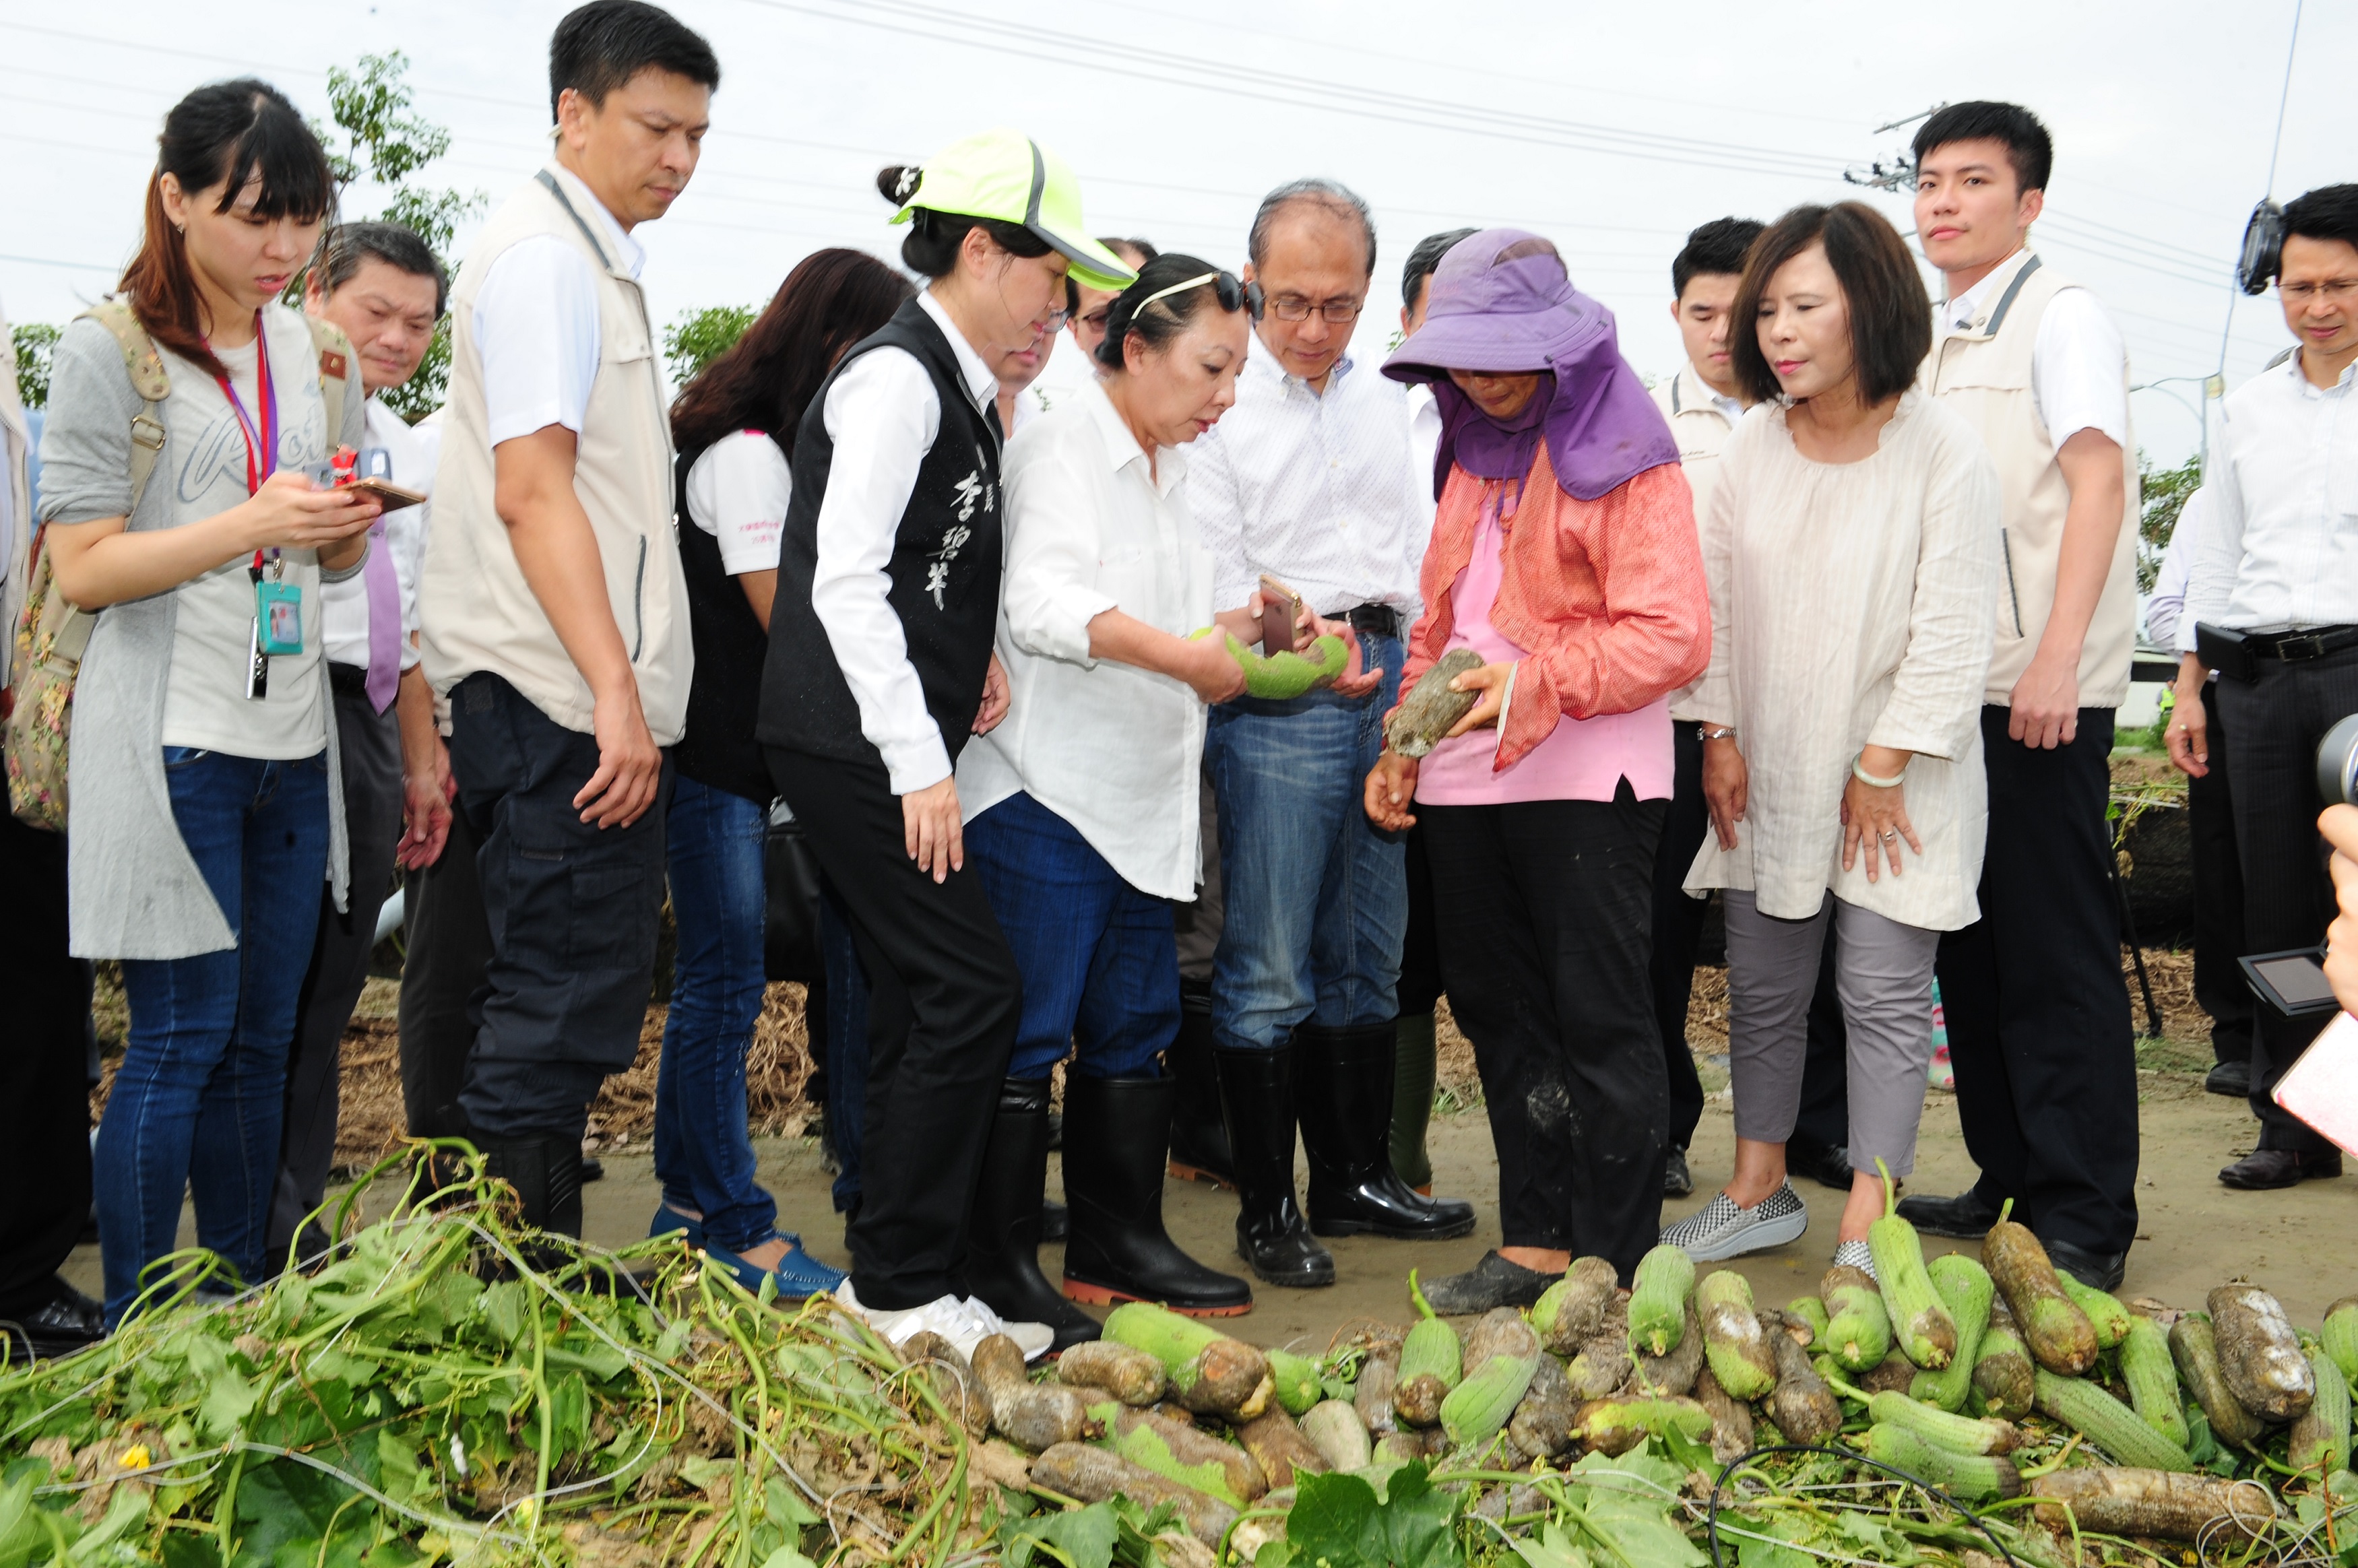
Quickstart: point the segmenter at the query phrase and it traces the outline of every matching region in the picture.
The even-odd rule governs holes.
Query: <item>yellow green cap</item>
[[[1090,237],[1084,222],[1077,180],[1061,158],[1015,130],[1001,127],[968,137],[943,149],[921,167],[919,180],[892,221],[907,222],[915,208],[1021,224],[1068,259],[1072,276],[1087,287],[1120,291],[1137,276],[1114,253]]]

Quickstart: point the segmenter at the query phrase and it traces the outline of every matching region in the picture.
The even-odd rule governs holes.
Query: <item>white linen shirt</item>
[[[712,443],[690,467],[685,486],[688,521],[717,541],[724,573],[731,577],[756,570],[775,570],[779,563],[779,540],[792,492],[791,469],[784,453],[772,437],[756,429],[734,432]]]
[[[2040,318],[2032,357],[2033,403],[2053,447],[2060,449],[2082,428],[2094,428],[2125,449],[2128,444],[2125,346],[2118,330],[2093,292],[2074,286],[2056,293]],[[1980,283],[1942,306],[1942,319],[1956,328],[1970,328],[1994,282],[2019,276],[2003,263]]]
[[[2205,487],[2214,492],[2210,516],[2194,561],[2180,636],[2180,647],[2190,647],[2195,622],[2241,629],[2358,625],[2358,398],[2353,391],[2358,365],[2346,367],[2335,385],[2320,388],[2309,383],[2299,352],[2238,388],[2223,401],[2221,442]]]
[[[427,503],[385,513],[384,543],[395,566],[401,617],[400,667],[404,672],[416,665],[421,656],[411,637],[420,627],[417,593],[431,503]],[[322,654],[332,663],[368,667],[371,627],[366,570],[320,584]],[[404,488],[430,493],[438,448],[438,430],[418,432],[384,405],[380,396],[371,396],[364,408],[367,444],[386,449],[391,460],[390,480]]]
[[[2183,502],[2143,611],[2147,640],[2156,647],[2191,651],[2193,622],[2182,614],[2193,563],[2209,509],[2206,488],[2199,485]]]
[[[1435,513],[1431,460],[1419,471],[1407,389],[1347,354],[1336,363],[1323,395],[1282,371],[1274,354],[1256,340],[1238,382],[1236,406],[1196,443],[1190,503],[1216,565],[1215,602],[1241,605],[1265,572],[1299,592],[1311,611],[1328,616],[1367,602],[1392,606],[1410,623],[1419,609],[1419,573]]]
[[[947,749],[927,708],[898,613],[890,603],[888,567],[897,532],[925,458],[939,433],[941,408],[931,377],[914,354],[889,345],[865,352],[840,373],[827,391],[822,417],[833,449],[828,481],[815,524],[816,553],[811,603],[859,708],[862,735],[878,749],[895,795],[908,795],[952,776]],[[917,301],[950,342],[966,392],[978,409],[989,409],[996,396],[997,380],[928,290]]]
[[[1205,705],[1184,681],[1090,654],[1089,621],[1111,608],[1180,637],[1211,624],[1214,568],[1189,511],[1183,451],[1159,447],[1152,464],[1098,384],[1092,384],[1028,424],[1007,449],[1005,570],[996,647],[1011,687],[1008,719],[967,746],[957,763],[958,797],[967,821],[1021,790],[1072,825],[1128,883],[1155,897],[1194,899],[1201,870],[1199,769],[1206,722]]]
[[[590,261],[578,246],[556,235],[539,234],[521,240],[496,257],[475,297],[473,327],[481,362],[490,446],[558,424],[579,434],[600,356],[598,295]],[[642,274],[646,254],[579,177],[554,162],[549,167],[575,212],[598,229],[610,253],[622,261],[634,279]]]

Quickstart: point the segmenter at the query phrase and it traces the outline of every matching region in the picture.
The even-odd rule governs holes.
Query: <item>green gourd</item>
[[[1664,1243],[1648,1251],[1637,1266],[1628,1307],[1628,1342],[1632,1352],[1661,1357],[1678,1345],[1684,1330],[1688,1303],[1694,1288],[1695,1270],[1693,1260],[1681,1248]]]
[[[1898,1348],[1916,1367],[1936,1370],[1949,1366],[1959,1349],[1957,1325],[1932,1281],[1922,1256],[1920,1240],[1912,1224],[1896,1214],[1896,1184],[1878,1160],[1886,1182],[1886,1215],[1870,1225],[1868,1238],[1877,1279]]]
[[[1955,1324],[1956,1348],[1947,1366],[1918,1373],[1911,1383],[1909,1397],[1952,1413],[1963,1409],[1971,1388],[1981,1340],[1986,1329],[1995,1292],[1993,1281],[1982,1265],[1963,1254],[1948,1254],[1931,1261],[1927,1271]]]
[[[2182,1448],[2192,1441],[2180,1393],[2178,1373],[2164,1331],[2149,1318],[2134,1314],[2120,1346],[2120,1370],[2134,1409],[2149,1426]]]
[[[1285,649],[1271,656],[1244,643],[1233,635],[1225,633],[1228,651],[1245,672],[1249,697],[1280,701],[1300,697],[1315,687],[1333,683],[1347,666],[1348,649],[1339,635],[1320,635],[1312,644],[1313,659]],[[1200,638],[1213,630],[1208,628],[1195,634]]]

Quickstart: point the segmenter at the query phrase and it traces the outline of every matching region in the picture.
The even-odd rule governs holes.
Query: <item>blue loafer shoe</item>
[[[715,1265],[725,1270],[747,1291],[758,1295],[765,1274],[773,1277],[778,1299],[800,1301],[811,1296],[833,1292],[848,1279],[847,1274],[815,1259],[803,1248],[800,1238],[793,1232],[777,1234],[791,1249],[775,1270],[765,1270],[707,1241],[701,1244],[704,1255]]]
[[[681,1214],[666,1204],[659,1204],[648,1228],[648,1235],[653,1238],[676,1234],[691,1249],[704,1246],[705,1234],[702,1221]]]

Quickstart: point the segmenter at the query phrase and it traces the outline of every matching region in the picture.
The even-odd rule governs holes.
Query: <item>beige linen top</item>
[[[1998,477],[1978,437],[1959,416],[1914,390],[1905,393],[1873,456],[1846,465],[1815,462],[1797,451],[1779,405],[1755,406],[1729,438],[1701,532],[1714,621],[1711,663],[1693,703],[1713,724],[1733,724],[1748,769],[1748,806],[1733,852],[1708,834],[1684,884],[1692,893],[1716,887],[1756,891],[1762,913],[1793,920],[1815,914],[1826,892],[1920,929],[1957,930],[1978,918],[1975,894],[1986,827],[1986,789],[1979,726],[2000,578]],[[1869,883],[1863,858],[1847,873],[1841,869],[1841,802],[1855,755],[1867,743],[1911,751],[1904,802],[1924,854],[1901,848],[1905,872]]]

